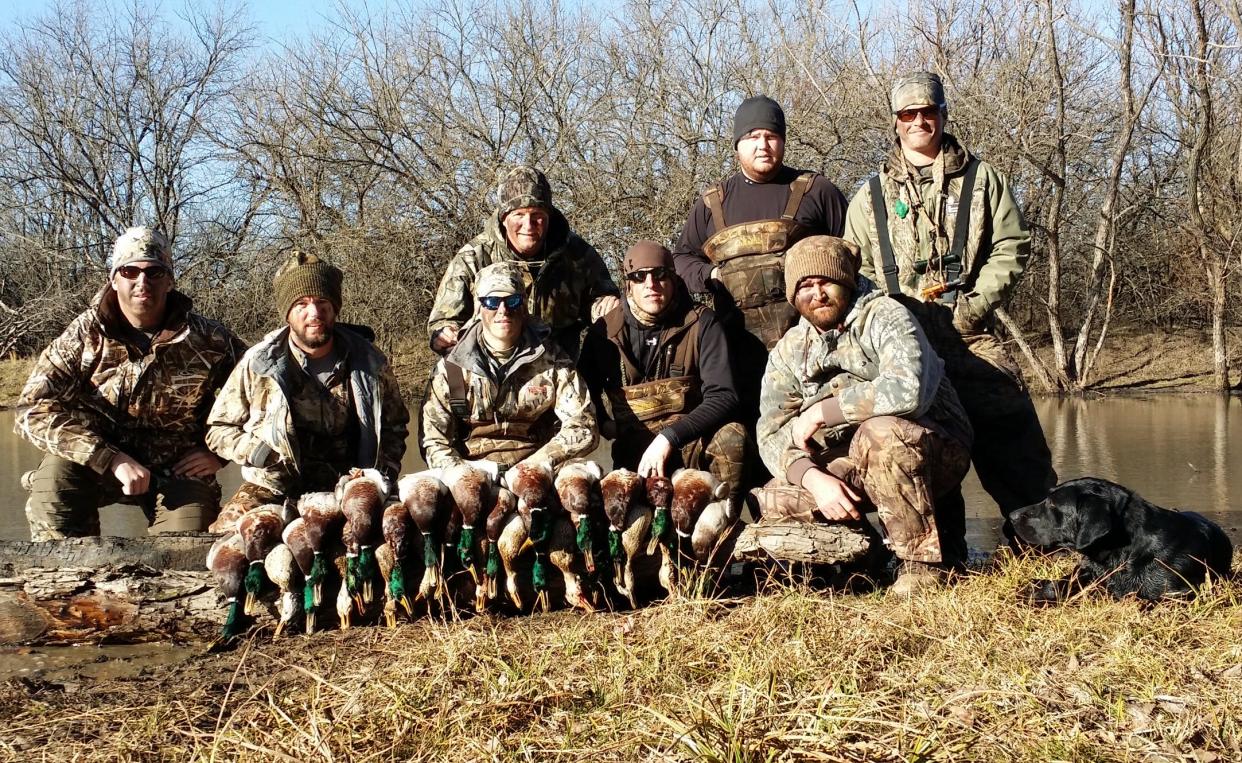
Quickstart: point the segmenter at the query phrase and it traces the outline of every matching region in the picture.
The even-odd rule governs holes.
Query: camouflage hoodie
[[[888,218],[888,225],[902,292],[919,300],[925,281],[938,275],[938,267],[928,267],[923,275],[916,271],[915,261],[933,262],[950,252],[963,176],[969,161],[980,161],[970,203],[970,222],[961,273],[966,285],[958,294],[954,312],[956,324],[977,328],[998,305],[1002,305],[1024,270],[1030,254],[1030,233],[1006,179],[991,165],[976,158],[953,136],[945,133],[940,154],[927,173],[907,166],[898,144],[893,147],[880,174]],[[843,237],[858,244],[863,252],[860,272],[875,281],[882,268],[869,184],[864,184],[849,203]]]
[[[90,308],[76,317],[40,356],[19,398],[15,431],[42,451],[89,467],[101,475],[119,450],[151,469],[173,465],[187,450],[204,445],[207,414],[218,391],[246,346],[222,324],[193,313],[191,299],[178,291],[168,293],[166,326],[153,338],[146,354],[126,336],[134,331],[123,318],[115,292],[107,285],[95,297]]]
[[[598,433],[594,407],[585,384],[568,355],[548,339],[547,328],[536,324],[528,325],[522,344],[500,378],[495,377],[480,342],[481,323],[474,323],[445,358],[438,362],[433,372],[429,395],[423,407],[424,450],[428,467],[447,467],[462,461],[487,458],[509,467],[518,461],[547,462],[556,466],[568,459],[585,455],[597,447]],[[465,418],[453,413],[445,362],[456,363],[463,371],[467,409]]]
[[[288,326],[269,333],[247,352],[227,380],[208,416],[207,445],[217,454],[241,465],[244,480],[283,495],[297,490],[299,457],[288,390],[287,374],[304,372],[291,357],[288,347]],[[338,324],[335,336],[349,362],[349,383],[359,427],[358,449],[354,465],[379,470],[392,480],[397,476],[406,445],[408,411],[386,357],[367,340]]]
[[[792,427],[794,419],[805,410],[831,396],[837,396],[847,423],[818,433],[816,439],[825,449],[848,443],[856,425],[875,416],[897,416],[912,419],[941,434],[969,445],[974,435],[956,394],[944,373],[944,366],[911,313],[897,301],[882,294],[867,278],[859,276],[856,295],[841,329],[820,333],[804,317],[780,339],[770,355],[763,380],[756,434],[761,458],[771,473],[784,479],[793,463],[809,455],[793,443]]]
[[[559,211],[551,209],[543,259],[528,263],[517,256],[509,247],[497,213],[488,217],[484,231],[460,249],[450,262],[438,287],[427,325],[429,340],[441,329],[450,326],[462,327],[474,316],[476,299],[472,292],[475,277],[479,270],[496,262],[513,261],[524,265],[530,315],[552,328],[553,340],[576,357],[579,332],[590,323],[592,306],[599,297],[620,294],[603,261],[594,248],[570,230],[568,223]],[[531,273],[531,264],[537,267],[537,276]]]

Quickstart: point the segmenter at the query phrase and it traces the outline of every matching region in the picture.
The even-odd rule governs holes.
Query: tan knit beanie
[[[856,244],[834,236],[819,235],[803,239],[790,248],[786,254],[784,268],[787,299],[792,305],[800,280],[813,276],[823,277],[855,290],[857,286],[856,276],[860,263],[860,249]]]
[[[311,254],[295,251],[276,273],[273,282],[276,312],[283,318],[287,316],[292,305],[303,297],[310,296],[325,299],[332,303],[338,314],[341,310],[343,274],[339,269]]]

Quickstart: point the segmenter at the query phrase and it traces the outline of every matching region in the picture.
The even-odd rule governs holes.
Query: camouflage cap
[[[816,276],[827,278],[853,290],[857,288],[856,277],[861,261],[860,248],[852,242],[833,236],[821,235],[802,239],[789,249],[785,257],[784,268],[787,300],[792,304],[799,284],[804,278]]]
[[[485,267],[478,271],[474,284],[474,293],[476,297],[489,296],[505,296],[525,293],[525,286],[522,271],[512,263],[500,262]]]
[[[144,226],[129,227],[114,242],[111,260],[110,278],[115,275],[118,269],[126,265],[141,263],[150,263],[161,264],[173,273],[173,266],[171,244],[167,237],[159,230]]]
[[[338,313],[341,311],[343,272],[312,254],[295,251],[278,270],[273,280],[274,297],[276,312],[285,319],[294,303],[306,296],[322,298],[331,302]]]
[[[940,76],[931,72],[917,72],[898,79],[891,90],[891,105],[893,115],[908,109],[934,106],[943,109],[947,108],[943,85]]]
[[[549,211],[553,209],[550,185],[545,175],[534,167],[519,165],[509,170],[499,182],[497,191],[498,205],[498,217],[502,219],[514,210],[527,207],[538,207]]]

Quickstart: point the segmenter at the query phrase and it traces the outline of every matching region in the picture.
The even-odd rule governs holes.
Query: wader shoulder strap
[[[723,192],[723,184],[708,189],[703,193],[702,198],[710,213],[714,228],[717,231],[723,230],[727,226],[722,206]]]
[[[796,178],[790,185],[790,194],[783,214],[781,219],[788,220],[793,220],[799,208],[803,198],[812,185],[814,178],[814,173],[803,173]]]
[[[969,163],[963,178],[958,200],[958,205],[951,248],[945,261],[945,284],[952,285],[960,279],[965,252],[974,184],[979,164],[978,160],[972,159]],[[947,295],[958,289],[951,287]],[[954,298],[950,294],[949,301]]]
[[[446,359],[444,363],[449,396],[449,406],[452,413],[459,418],[465,420],[469,419],[470,410],[466,396],[466,386],[463,369],[458,365]]]
[[[877,235],[877,242],[881,258],[881,268],[883,275],[883,288],[887,294],[901,294],[900,284],[897,277],[898,271],[889,233],[887,213],[880,174],[876,174],[870,179],[869,186],[871,200]]]

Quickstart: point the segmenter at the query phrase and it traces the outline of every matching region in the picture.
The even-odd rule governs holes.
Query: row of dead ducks
[[[495,464],[476,461],[400,477],[395,501],[384,478],[376,470],[355,470],[341,478],[334,492],[306,493],[294,504],[261,506],[235,516],[223,516],[216,526],[227,532],[210,549],[206,563],[229,607],[223,637],[232,638],[247,630],[255,617],[269,612],[271,595],[276,591],[276,636],[300,621],[308,634],[326,625],[325,598],[331,601],[341,629],[380,610],[390,626],[421,611],[453,609],[453,593],[446,585],[446,569],[464,569],[474,590],[473,605],[478,613],[498,604],[501,588],[518,611],[527,608],[523,590],[535,592],[534,609],[550,610],[550,576],[560,573],[567,605],[593,612],[614,591],[637,607],[636,590],[658,583],[668,594],[676,593],[688,570],[705,565],[736,518],[736,505],[726,497],[729,489],[707,471],[681,469],[668,478],[618,470],[604,476],[598,463],[573,459],[554,473],[550,466],[519,464],[498,478]],[[660,556],[651,581],[642,581],[634,560],[641,555]]]

